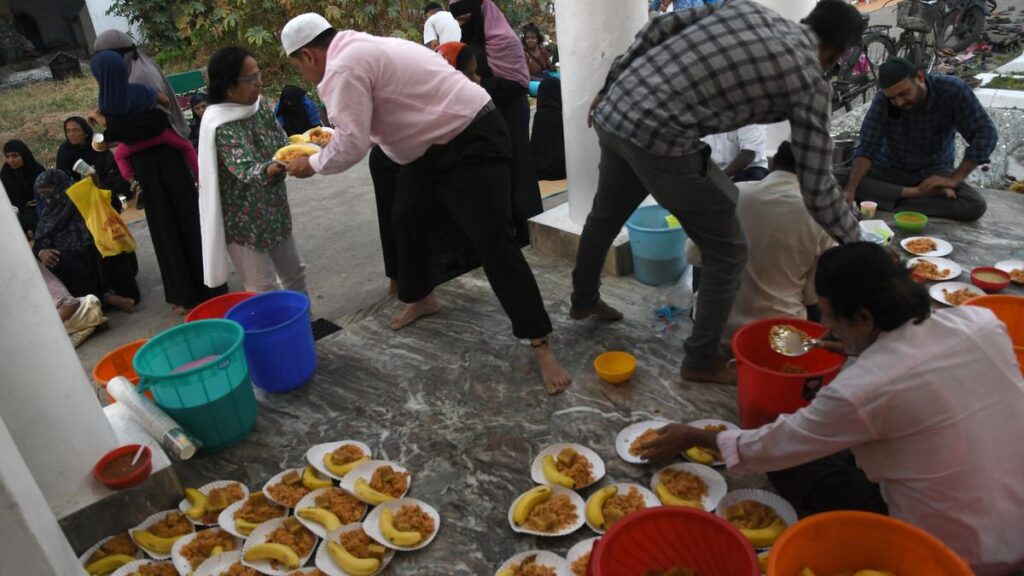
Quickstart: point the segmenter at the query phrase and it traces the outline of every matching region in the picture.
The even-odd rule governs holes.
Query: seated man
[[[920,212],[928,216],[965,221],[978,220],[986,210],[985,198],[963,181],[978,165],[987,163],[999,137],[994,124],[970,88],[957,77],[919,72],[908,60],[892,57],[879,68],[879,88],[861,127],[860,142],[845,189],[848,200],[875,201],[880,209],[891,211],[908,210]],[[954,169],[955,149],[954,143],[957,131],[969,144],[960,165]]]
[[[736,131],[708,135],[700,139],[711,147],[711,160],[734,182],[756,181],[763,179],[768,173],[766,151],[766,125],[754,125],[743,126]]]
[[[806,317],[806,307],[816,304],[813,288],[814,270],[819,255],[836,243],[814,220],[805,206],[796,172],[795,159],[789,142],[783,142],[772,159],[772,172],[760,182],[740,183],[736,213],[748,242],[748,260],[741,274],[740,285],[723,336],[723,344],[728,346],[735,331],[751,321],[777,316]],[[687,259],[695,266],[700,266],[700,249],[690,240],[686,240]]]
[[[987,308],[964,306],[932,312],[928,293],[884,248],[863,241],[832,248],[819,258],[815,282],[823,323],[839,341],[828,346],[860,358],[840,373],[829,385],[822,387],[809,405],[757,429],[713,432],[680,424],[667,425],[645,448],[647,458],[658,461],[677,458],[684,449],[699,446],[720,450],[730,470],[764,471],[783,496],[809,513],[840,509],[866,510],[890,515],[926,530],[971,564],[978,576],[1002,576],[1024,567],[1024,553],[1020,531],[1024,498],[1024,460],[1019,443],[1024,436],[1024,381],[1005,325]]]

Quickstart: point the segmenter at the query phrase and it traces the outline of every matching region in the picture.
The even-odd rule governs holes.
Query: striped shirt
[[[605,97],[594,113],[594,119],[603,129],[627,140],[656,156],[678,156],[700,152],[702,135],[733,131],[750,124],[768,124],[789,119],[792,129],[791,139],[803,201],[817,222],[842,243],[861,239],[856,219],[831,171],[833,145],[829,130],[831,115],[831,91],[818,59],[818,36],[807,26],[793,22],[750,0],[738,0],[657,16],[642,29],[629,49],[613,62],[602,91]]]

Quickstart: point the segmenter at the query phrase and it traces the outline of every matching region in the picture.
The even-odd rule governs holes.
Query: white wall
[[[106,12],[110,8],[111,0],[84,0],[93,25],[94,33],[91,37],[93,39],[99,34],[107,30],[115,29],[127,32],[137,39],[137,29],[133,26],[124,18],[117,16],[107,15]],[[89,47],[91,53],[92,46]]]

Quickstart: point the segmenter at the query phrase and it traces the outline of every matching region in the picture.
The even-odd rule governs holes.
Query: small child
[[[95,54],[91,61],[91,70],[99,85],[99,112],[104,115],[127,116],[148,112],[159,104],[166,105],[172,104],[166,96],[145,85],[128,82],[128,70],[121,55],[114,51],[106,50]],[[128,144],[122,143],[114,149],[114,156],[123,177],[127,180],[134,180],[134,170],[128,158],[135,153],[157,146],[163,145],[173,148],[182,154],[194,176],[198,177],[198,160],[196,151],[190,142],[169,126],[160,135],[153,138]]]

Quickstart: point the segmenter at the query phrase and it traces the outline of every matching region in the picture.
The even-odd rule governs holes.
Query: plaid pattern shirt
[[[833,145],[829,130],[831,115],[831,92],[818,59],[818,40],[811,28],[788,20],[751,0],[735,0],[668,14],[653,19],[639,33],[630,48],[613,62],[602,93],[606,95],[593,117],[602,128],[629,141],[652,154],[662,156],[678,156],[700,152],[705,145],[699,140],[704,135],[733,131],[750,124],[768,124],[789,119],[792,129],[791,141],[804,202],[817,223],[843,243],[861,239],[857,221],[831,171]]]
[[[865,156],[880,168],[900,170],[922,179],[940,172],[953,170],[955,160],[955,136],[958,131],[968,144],[963,160],[973,161],[980,165],[990,162],[989,157],[997,144],[998,134],[993,122],[969,86],[957,77],[928,74],[926,80],[928,89],[926,104],[919,109],[903,110],[892,106],[881,91],[876,94],[870,108],[863,121],[856,156]]]

